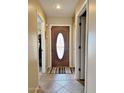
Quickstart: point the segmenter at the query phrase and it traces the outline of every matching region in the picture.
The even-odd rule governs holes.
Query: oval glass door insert
[[[59,33],[57,37],[56,46],[57,55],[60,60],[63,58],[64,54],[64,38],[62,33]]]

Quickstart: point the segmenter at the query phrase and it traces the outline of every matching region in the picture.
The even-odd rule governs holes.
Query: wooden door
[[[61,66],[69,66],[69,26],[52,26],[51,31],[51,38],[52,52],[51,50],[52,54],[52,67]],[[63,37],[64,41],[64,50],[63,57],[61,59],[58,57],[57,50],[57,43],[56,45],[57,41],[57,38],[59,34],[60,33],[61,33]]]

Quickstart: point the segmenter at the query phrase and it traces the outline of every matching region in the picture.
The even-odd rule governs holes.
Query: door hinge
[[[79,23],[80,27],[82,23]]]
[[[81,46],[79,46],[79,49],[81,49]]]
[[[77,69],[80,71],[81,71],[81,68]]]

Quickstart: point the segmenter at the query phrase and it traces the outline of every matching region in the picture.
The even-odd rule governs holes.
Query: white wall
[[[87,71],[87,92],[85,93],[96,93],[96,1],[94,0],[89,0],[88,5],[88,56]]]

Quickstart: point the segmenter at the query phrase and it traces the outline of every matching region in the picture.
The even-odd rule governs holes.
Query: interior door
[[[86,34],[86,17],[84,16],[82,17],[81,18],[81,34],[80,32],[81,36],[81,52],[80,50],[81,54],[81,66],[80,64],[81,68],[80,66],[81,70],[81,75],[80,79],[83,79],[84,81],[85,77],[85,40],[86,36],[85,38]]]
[[[51,50],[52,54],[52,67],[61,66],[69,66],[69,26],[52,26],[51,31],[51,38],[52,42],[51,40],[52,48],[52,52]]]

